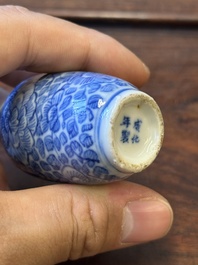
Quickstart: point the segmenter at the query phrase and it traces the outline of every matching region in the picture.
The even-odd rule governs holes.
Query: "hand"
[[[125,181],[108,185],[94,186],[64,185],[55,185],[18,191],[6,191],[5,174],[1,166],[0,171],[1,182],[0,187],[4,191],[0,191],[0,264],[40,265],[53,264],[70,259],[77,259],[82,257],[94,255],[101,252],[126,247],[160,238],[168,232],[172,224],[173,216],[170,204],[160,195],[151,189]],[[12,85],[33,72],[52,72],[78,70],[94,71],[114,75],[129,81],[137,86],[141,86],[149,78],[149,72],[145,65],[132,53],[113,39],[101,33],[53,17],[31,12],[23,8],[5,6],[0,8],[0,30],[1,34],[0,53],[0,72],[1,80]]]

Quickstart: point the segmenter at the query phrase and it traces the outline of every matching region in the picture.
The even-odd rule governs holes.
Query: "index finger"
[[[17,69],[23,69],[35,72],[53,72],[77,70],[81,70],[99,72],[116,76],[126,80],[137,86],[143,85],[147,80],[149,76],[149,71],[138,57],[114,39],[106,35],[91,29],[76,25],[70,22],[46,15],[33,12],[21,7],[7,6],[2,6],[0,9],[0,30],[1,34],[0,53],[0,61],[6,63],[1,63],[0,68],[0,77],[4,76]]]

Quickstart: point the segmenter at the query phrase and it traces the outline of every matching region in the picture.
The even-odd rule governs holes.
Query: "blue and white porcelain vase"
[[[69,72],[36,76],[25,81],[18,85],[9,96],[0,111],[0,138],[6,151],[22,170],[48,180],[70,183],[93,184],[106,183],[120,180],[144,169],[154,161],[161,147],[164,132],[162,115],[159,108],[153,99],[126,81],[111,76],[88,72]]]

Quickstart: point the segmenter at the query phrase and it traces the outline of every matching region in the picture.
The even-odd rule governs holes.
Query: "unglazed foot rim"
[[[162,145],[164,134],[164,125],[161,112],[157,104],[153,98],[142,92],[137,91],[123,98],[111,120],[111,128],[112,150],[113,161],[114,165],[117,169],[135,173],[139,172],[146,168],[154,161],[158,154]]]

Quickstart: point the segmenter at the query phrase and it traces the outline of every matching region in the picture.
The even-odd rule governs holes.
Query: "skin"
[[[69,259],[73,260],[107,251],[131,246],[160,238],[167,234],[173,221],[173,214],[170,206],[166,199],[156,192],[146,187],[125,181],[112,184],[96,186],[64,185],[53,185],[31,189],[16,191],[9,191],[4,170],[0,165],[0,240],[1,244],[0,253],[0,264],[40,265],[55,264]],[[0,51],[0,81],[12,86],[33,73],[44,72],[54,72],[76,70],[94,71],[116,76],[126,80],[140,87],[149,79],[149,70],[137,56],[112,38],[96,31],[45,15],[32,12],[22,7],[2,6],[0,10],[0,30],[1,34]]]

